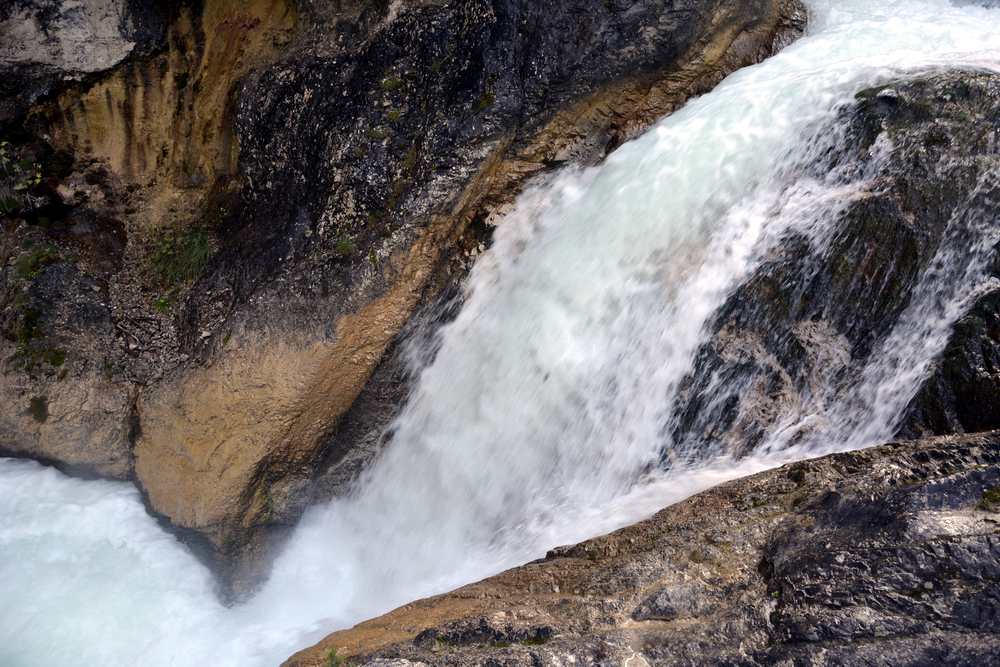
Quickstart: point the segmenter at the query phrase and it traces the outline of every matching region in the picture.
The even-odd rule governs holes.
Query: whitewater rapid
[[[852,191],[864,187],[865,173],[834,181],[807,177],[804,168],[822,145],[817,136],[836,136],[837,110],[860,90],[907,72],[957,66],[1000,70],[1000,9],[943,0],[811,0],[808,35],[761,65],[739,71],[591,169],[562,172],[531,188],[497,229],[494,244],[473,269],[458,318],[438,332],[436,357],[419,374],[414,393],[395,424],[391,446],[359,482],[353,495],[307,512],[261,593],[243,605],[226,609],[214,595],[210,574],[146,513],[132,485],[70,479],[30,462],[0,460],[0,664],[10,667],[63,664],[126,665],[273,665],[327,633],[426,595],[443,591],[541,556],[547,549],[615,529],[718,482],[830,449],[863,447],[891,438],[899,415],[982,277],[974,262],[952,271],[950,257],[940,257],[863,379],[865,401],[833,405],[823,438],[784,446],[806,415],[792,415],[756,457],[736,462],[712,455],[711,443],[695,452],[673,452],[682,464],[657,475],[673,394],[690,370],[712,314],[789,230],[821,238]]]

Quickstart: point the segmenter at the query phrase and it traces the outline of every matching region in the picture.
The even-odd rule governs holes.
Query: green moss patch
[[[1000,487],[994,487],[983,492],[981,499],[977,507],[981,510],[991,512],[1000,512]]]
[[[49,414],[47,397],[43,396],[34,397],[30,400],[28,412],[36,422],[43,423],[47,421]]]
[[[207,263],[212,253],[212,245],[208,230],[204,226],[197,225],[188,227],[177,226],[164,229],[154,241],[149,257],[150,268],[157,285],[162,288],[174,288],[194,280],[201,272]]]

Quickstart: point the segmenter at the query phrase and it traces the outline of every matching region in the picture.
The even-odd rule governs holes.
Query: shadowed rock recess
[[[489,224],[533,174],[566,164],[589,164],[741,66],[760,61],[801,33],[806,15],[796,0],[749,1],[472,0],[460,2],[314,2],[310,0],[100,0],[15,0],[0,9],[0,131],[5,143],[0,265],[1,399],[0,451],[49,461],[71,472],[136,481],[152,511],[170,523],[216,567],[227,593],[250,591],[264,573],[272,547],[313,499],[341,493],[380,446],[374,436],[406,390],[389,349],[418,308],[461,274],[489,237]]]

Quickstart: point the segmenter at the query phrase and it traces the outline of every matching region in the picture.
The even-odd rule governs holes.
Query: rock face
[[[161,45],[172,3],[147,0],[91,0],[83,3],[70,0],[10,0],[0,10],[0,124],[17,116],[62,81],[78,79],[109,70],[133,54],[151,51]]]
[[[644,2],[628,11],[606,3],[574,1],[557,3],[501,2],[418,4],[388,14],[363,44],[330,54],[314,45],[248,78],[241,89],[235,120],[241,148],[240,171],[246,183],[236,212],[221,230],[223,248],[197,286],[183,314],[187,345],[213,363],[164,384],[142,400],[143,433],[136,447],[136,470],[154,505],[178,524],[207,531],[218,550],[231,553],[257,537],[245,529],[270,523],[280,531],[300,513],[313,471],[338,420],[352,405],[386,350],[431,287],[433,278],[469,225],[508,201],[529,175],[559,164],[591,161],[738,66],[761,59],[794,30],[798,16],[791,4],[754,2],[736,9],[726,3],[694,3],[668,13],[660,2]],[[631,35],[645,33],[647,45],[636,50]],[[231,343],[219,346],[222,332],[232,331]]]
[[[864,374],[875,360],[892,358],[893,346],[905,344],[889,336],[898,322],[926,339],[951,334],[950,346],[938,363],[938,369],[904,415],[901,424],[886,424],[910,435],[984,431],[1000,427],[996,397],[999,393],[996,293],[984,296],[953,333],[922,329],[934,314],[906,310],[929,293],[921,284],[921,276],[958,272],[954,279],[938,281],[970,289],[996,274],[1000,253],[989,245],[1000,195],[996,134],[1000,125],[1000,76],[957,71],[862,92],[854,105],[844,110],[842,131],[816,140],[818,156],[805,172],[822,184],[841,188],[837,195],[842,211],[821,240],[807,233],[791,233],[749,279],[728,300],[713,322],[714,337],[700,351],[674,424],[674,439],[680,450],[704,441],[722,442],[729,451],[740,455],[754,449],[774,427],[787,428],[789,416],[824,415],[836,421],[834,406],[848,402],[864,383]],[[964,276],[978,263],[983,271]],[[849,424],[833,424],[843,432]],[[811,437],[805,430],[795,438]]]
[[[2,26],[11,41],[0,62],[13,80],[24,80],[23,91],[49,95],[14,122],[0,125],[13,141],[3,158],[5,168],[23,162],[34,164],[37,183],[24,200],[3,206],[3,278],[0,286],[6,367],[0,378],[0,397],[14,409],[0,414],[0,450],[47,460],[74,471],[124,479],[133,474],[133,444],[139,431],[138,394],[185,360],[169,310],[201,268],[211,248],[201,203],[235,173],[235,149],[227,111],[234,82],[254,65],[269,60],[294,26],[296,12],[283,2],[232,2],[225,0],[196,7],[166,3],[15,3]],[[49,36],[43,44],[31,41],[38,30]],[[18,183],[0,183],[0,192],[11,192]]]
[[[385,616],[332,635],[284,663],[290,667],[334,665],[331,656],[353,665],[770,665],[779,664],[954,665],[993,664],[1000,660],[1000,515],[993,499],[1000,488],[1000,433],[900,443],[795,464],[726,484],[671,507],[646,521],[604,537],[550,552],[546,558],[439,597],[412,603]]]
[[[741,66],[761,60],[801,32],[806,14],[795,0],[643,2],[488,0],[465,2],[325,2],[274,0],[156,3],[156,12],[139,2],[62,3],[20,0],[0,15],[4,33],[24,45],[40,30],[49,37],[30,48],[2,51],[0,62],[18,80],[31,82],[6,111],[17,157],[39,165],[42,181],[6,217],[3,228],[4,358],[32,361],[8,365],[0,381],[0,396],[18,410],[2,415],[0,448],[92,473],[136,480],[154,511],[202,542],[206,553],[236,590],[252,587],[271,543],[292,525],[317,488],[312,479],[326,466],[322,493],[338,493],[378,447],[368,415],[384,420],[387,409],[350,408],[416,308],[445,283],[529,176],[562,164],[596,162],[615,146]]]

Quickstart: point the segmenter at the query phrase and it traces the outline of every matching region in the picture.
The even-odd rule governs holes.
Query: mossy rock
[[[981,499],[978,505],[978,509],[989,512],[1000,512],[1000,487],[994,487],[983,492]]]

